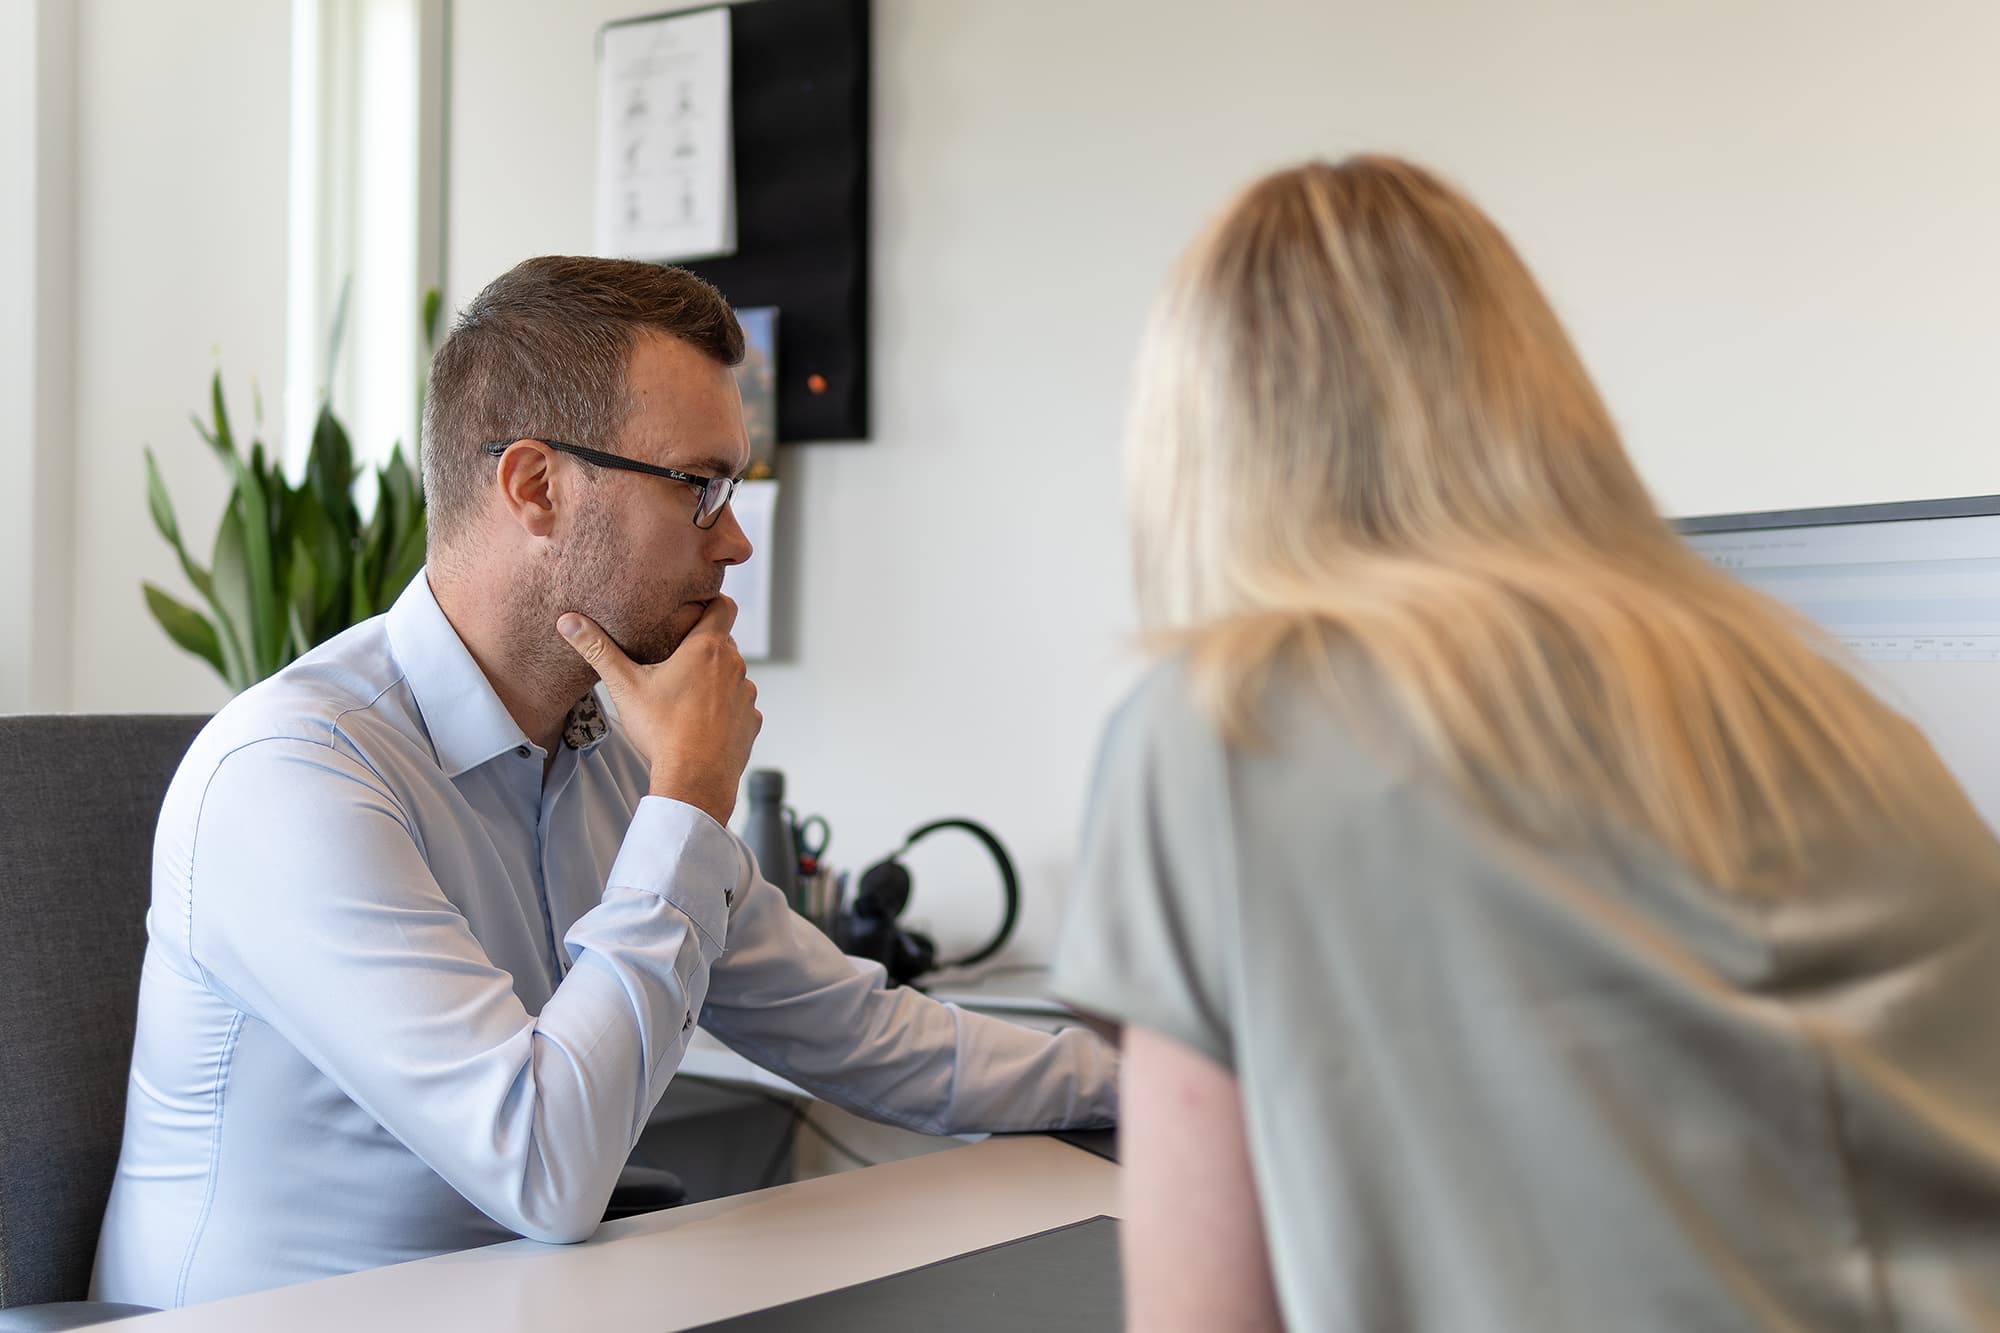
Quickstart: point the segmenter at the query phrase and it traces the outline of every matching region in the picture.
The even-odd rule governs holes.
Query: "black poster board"
[[[737,249],[733,255],[686,264],[707,279],[736,307],[777,306],[778,436],[780,442],[865,439],[868,431],[869,53],[869,0],[752,0],[731,6],[731,80]],[[657,13],[620,22],[662,17]]]

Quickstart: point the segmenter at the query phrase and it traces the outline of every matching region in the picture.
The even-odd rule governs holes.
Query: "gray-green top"
[[[1796,893],[1754,900],[1720,891],[1636,836],[1594,848],[1555,851],[1504,831],[1473,811],[1420,755],[1379,695],[1357,680],[1359,730],[1304,686],[1275,687],[1263,713],[1273,744],[1262,753],[1227,747],[1193,703],[1178,666],[1155,670],[1110,725],[1057,968],[1057,992],[1080,1007],[1176,1037],[1236,1072],[1277,1287],[1289,1325],[1298,1331],[1945,1330],[2000,1328],[2000,846],[1975,826],[1958,852],[1911,845],[1893,829],[1862,830]]]

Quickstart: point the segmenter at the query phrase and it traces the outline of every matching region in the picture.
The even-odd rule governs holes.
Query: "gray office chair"
[[[0,1145],[0,1333],[74,1328],[147,1311],[143,1307],[84,1301],[120,1144],[150,886],[151,849],[160,804],[173,773],[205,718],[197,716],[0,715]],[[627,1165],[604,1216],[611,1220],[682,1203],[687,1191],[671,1172]]]
[[[192,716],[0,715],[0,1145],[0,1333],[73,1328],[145,1312],[143,1307],[85,1301],[103,1212],[119,1152],[149,894],[152,839],[164,790],[204,718]]]

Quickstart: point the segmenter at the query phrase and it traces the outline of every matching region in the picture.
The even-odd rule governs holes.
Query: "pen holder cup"
[[[796,905],[798,912],[838,942],[839,936],[838,928],[845,903],[848,873],[826,865],[820,865],[809,873],[801,873],[799,880],[799,899]]]

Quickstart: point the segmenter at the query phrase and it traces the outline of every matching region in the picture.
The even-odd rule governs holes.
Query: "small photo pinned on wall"
[[[771,655],[772,573],[775,511],[777,503],[777,445],[776,306],[737,309],[736,313],[745,337],[745,357],[735,369],[743,403],[744,424],[751,458],[731,507],[754,551],[748,560],[725,571],[724,590],[739,606],[733,634],[745,659],[764,660]]]
[[[735,311],[745,337],[745,357],[735,370],[743,402],[744,421],[751,457],[745,480],[771,480],[777,477],[777,383],[776,350],[777,306],[742,308]]]
[[[772,655],[772,581],[774,526],[779,484],[776,480],[744,481],[736,491],[730,506],[736,521],[751,544],[753,553],[747,561],[726,569],[722,590],[737,603],[737,615],[732,634],[744,659],[765,660]]]

